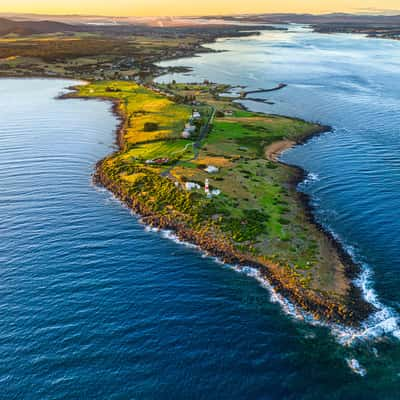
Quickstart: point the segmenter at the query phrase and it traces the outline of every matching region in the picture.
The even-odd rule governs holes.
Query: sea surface
[[[295,316],[289,304],[283,304],[249,270],[238,271],[201,255],[196,249],[176,242],[169,233],[149,231],[107,192],[92,185],[91,176],[96,162],[115,149],[115,129],[118,123],[108,103],[92,100],[56,100],[57,96],[75,81],[6,78],[0,81],[0,399],[211,399],[297,399],[400,399],[400,344],[397,319],[400,312],[400,183],[400,42],[372,39],[347,35],[319,35],[295,26],[288,32],[267,32],[258,37],[220,40],[212,48],[226,51],[173,62],[194,68],[192,73],[161,78],[188,81],[207,79],[258,88],[288,83],[288,88],[264,96],[275,105],[248,102],[247,106],[261,111],[291,115],[332,125],[335,130],[284,154],[283,160],[302,166],[309,172],[309,179],[299,188],[311,194],[318,219],[340,239],[365,268],[360,283],[380,311],[362,332],[350,332],[341,328],[321,326]]]

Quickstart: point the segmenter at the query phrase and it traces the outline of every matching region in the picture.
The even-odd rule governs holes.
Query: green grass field
[[[105,81],[80,87],[79,94],[85,97],[98,97],[116,99],[120,102],[120,107],[122,112],[126,117],[126,122],[124,132],[124,138],[127,145],[135,144],[158,140],[171,139],[179,138],[185,124],[189,119],[191,115],[191,109],[186,106],[176,104],[167,98],[144,87],[130,82],[111,82]],[[144,128],[146,123],[154,123],[158,125],[157,129],[147,133]]]
[[[269,160],[265,153],[272,143],[283,140],[296,141],[320,130],[320,126],[299,120],[244,111],[225,99],[220,100],[213,94],[206,94],[207,90],[200,85],[184,87],[185,94],[190,89],[202,93],[204,119],[211,108],[207,104],[208,95],[213,106],[221,111],[227,107],[233,110],[233,116],[215,118],[212,128],[203,141],[196,157],[194,150],[194,141],[181,139],[180,134],[191,113],[191,107],[175,103],[167,97],[132,83],[114,81],[88,84],[79,88],[79,96],[118,99],[121,113],[125,116],[124,135],[124,145],[121,150],[107,158],[103,164],[103,171],[124,190],[159,214],[170,216],[176,213],[188,223],[200,230],[207,226],[226,236],[237,249],[244,253],[280,266],[304,287],[320,290],[337,290],[337,274],[332,267],[324,237],[308,220],[294,187],[289,183],[293,178],[293,170],[289,167]],[[220,195],[208,199],[204,191],[204,181],[209,178],[211,190],[219,189]],[[185,190],[185,182],[199,183],[202,189],[189,191]],[[158,129],[147,133],[143,126],[147,122],[156,122]],[[168,159],[165,165],[147,164],[147,160]],[[208,165],[218,166],[218,172],[210,174],[203,169]]]
[[[129,160],[133,162],[138,160],[143,161],[160,158],[166,158],[178,160],[187,161],[194,157],[193,146],[193,142],[188,140],[178,139],[177,140],[159,141],[149,143],[137,144],[121,156],[125,160]]]

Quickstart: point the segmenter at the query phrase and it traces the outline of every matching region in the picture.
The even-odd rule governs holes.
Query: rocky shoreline
[[[271,285],[275,291],[305,311],[312,314],[318,320],[322,319],[331,322],[340,323],[350,326],[357,326],[370,315],[373,310],[371,305],[363,300],[361,291],[353,284],[348,294],[347,305],[327,299],[294,284],[293,280],[282,271],[279,271],[280,267],[272,264],[267,264],[236,251],[227,238],[219,236],[218,233],[206,229],[199,231],[192,229],[184,219],[179,219],[178,215],[167,216],[154,213],[144,204],[132,197],[114,182],[109,179],[102,169],[103,160],[97,164],[94,176],[94,182],[105,187],[140,217],[144,224],[156,228],[173,231],[180,241],[194,244],[209,255],[215,257],[228,264],[253,267],[259,270],[262,275]],[[324,232],[336,247],[342,260],[346,262],[348,277],[355,278],[360,270],[334,238],[319,226],[320,230]],[[305,206],[310,203],[306,195],[302,195]],[[313,219],[311,211],[308,211],[309,218]]]
[[[253,267],[260,271],[261,275],[269,282],[276,292],[306,312],[312,314],[315,319],[342,324],[349,326],[358,326],[374,311],[373,306],[365,301],[360,289],[351,283],[345,299],[339,299],[301,287],[285,270],[272,261],[258,258],[249,254],[242,253],[235,249],[230,240],[221,232],[205,226],[200,230],[194,230],[186,216],[171,213],[167,216],[155,213],[148,206],[130,195],[122,186],[108,177],[103,168],[106,158],[97,163],[94,175],[94,182],[105,187],[140,217],[144,224],[157,228],[173,231],[179,240],[193,244],[209,255],[215,257],[228,264]],[[316,226],[321,233],[327,237],[345,267],[345,276],[352,281],[360,274],[361,267],[355,263],[339,242],[315,220],[310,199],[308,195],[295,191],[304,209],[304,213],[310,222]],[[119,105],[119,101],[115,100],[113,104],[113,111],[118,117],[120,121],[117,131],[116,140],[119,148],[123,150],[124,142],[125,117]],[[290,184],[294,188],[306,178],[306,172],[297,166],[289,166],[293,171],[293,178]],[[297,144],[304,143],[312,137],[327,131],[330,127],[321,127],[320,131],[308,135],[300,140]],[[64,97],[77,97],[71,94]]]

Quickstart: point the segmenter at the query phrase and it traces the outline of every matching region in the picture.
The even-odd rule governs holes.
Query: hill
[[[77,26],[71,25],[63,23],[50,21],[15,21],[8,19],[4,18],[0,18],[0,35],[15,34],[23,35],[44,34],[48,33],[65,32],[78,31],[81,29]]]

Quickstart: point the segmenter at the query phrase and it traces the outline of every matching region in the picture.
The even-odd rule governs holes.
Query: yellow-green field
[[[124,117],[124,125],[121,131],[122,136],[123,150],[107,161],[111,169],[121,165],[140,166],[148,172],[152,171],[158,173],[168,170],[171,166],[180,161],[187,161],[194,158],[194,139],[186,140],[181,138],[181,134],[191,115],[192,109],[185,105],[176,104],[165,96],[154,91],[134,83],[117,81],[107,82],[98,82],[78,87],[80,97],[93,97],[113,100],[117,100],[119,111]],[[169,159],[161,165],[145,163],[157,159]],[[145,130],[145,123],[157,124],[157,128],[150,131]],[[129,180],[125,171],[123,175],[125,180]]]
[[[124,194],[131,197],[162,218],[179,218],[187,226],[199,232],[210,229],[214,236],[220,235],[246,257],[274,267],[277,274],[286,277],[293,287],[297,286],[318,297],[322,294],[339,302],[345,298],[349,289],[349,282],[345,274],[345,268],[335,248],[330,241],[308,218],[293,182],[296,178],[297,171],[271,159],[268,155],[271,145],[282,142],[294,143],[321,131],[321,126],[300,120],[245,111],[229,100],[217,96],[213,85],[186,87],[183,95],[178,84],[171,93],[180,98],[200,92],[202,97],[200,108],[206,115],[207,104],[211,104],[216,112],[211,128],[204,137],[183,140],[179,136],[193,109],[189,106],[176,103],[166,96],[136,84],[114,81],[88,84],[79,88],[79,96],[108,98],[118,100],[121,113],[124,117],[123,144],[120,151],[106,158],[102,164],[102,174]],[[157,124],[157,129],[147,133],[144,128],[148,122]],[[207,178],[214,196],[207,196],[204,187]],[[187,183],[197,184],[201,188],[188,190]],[[211,173],[204,170],[211,166],[219,169]],[[163,160],[158,164],[148,161]]]
[[[126,82],[108,82],[106,81],[80,87],[79,92],[83,97],[98,97],[114,99],[120,102],[119,106],[126,119],[124,130],[124,142],[128,145],[149,142],[157,140],[172,139],[180,138],[180,135],[191,115],[191,109],[186,106],[176,104],[164,96],[134,83]],[[158,129],[146,133],[144,129],[146,123],[154,123],[158,125]]]

